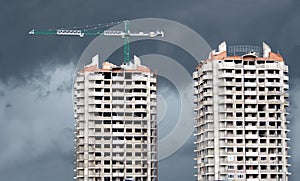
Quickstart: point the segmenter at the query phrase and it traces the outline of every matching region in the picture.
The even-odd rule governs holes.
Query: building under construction
[[[198,181],[227,180],[268,181],[287,181],[290,174],[288,170],[289,165],[288,160],[289,156],[288,151],[288,123],[287,119],[288,95],[288,68],[280,54],[272,52],[270,47],[264,43],[262,48],[254,46],[228,46],[223,42],[218,49],[211,52],[208,59],[201,62],[197,68],[193,75],[195,92],[195,109],[196,115],[195,119],[196,155],[196,177]]]
[[[157,181],[157,136],[156,83],[157,79],[155,74],[148,67],[141,65],[141,60],[137,57],[134,58],[134,62],[128,62],[120,66],[114,65],[108,62],[104,62],[101,68],[98,67],[98,55],[92,59],[92,63],[84,67],[77,75],[74,88],[74,93],[76,128],[76,151],[75,174],[75,180],[80,181],[121,181],[125,180],[146,181]]]

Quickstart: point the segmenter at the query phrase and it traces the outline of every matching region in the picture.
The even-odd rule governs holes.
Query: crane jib
[[[97,36],[103,33],[103,31],[97,30],[70,30],[60,29],[58,30],[32,30],[28,33],[31,35],[55,35],[72,36],[78,36],[82,37],[87,35],[88,36]]]

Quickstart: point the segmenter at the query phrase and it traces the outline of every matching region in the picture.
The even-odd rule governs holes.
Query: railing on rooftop
[[[241,56],[247,54],[252,51],[256,53],[258,55],[256,56],[262,55],[262,48],[258,46],[246,45],[236,45],[232,46],[228,46],[227,49],[227,56]]]

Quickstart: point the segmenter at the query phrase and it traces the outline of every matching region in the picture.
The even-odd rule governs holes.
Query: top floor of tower
[[[242,61],[255,61],[259,64],[272,63],[277,62],[275,63],[281,62],[281,64],[284,64],[284,60],[282,56],[278,53],[273,53],[270,47],[270,46],[263,42],[262,47],[256,46],[246,45],[242,45],[228,46],[226,42],[221,42],[223,43],[219,44],[218,49],[211,51],[207,59],[203,61],[198,65],[196,69],[202,68],[203,65],[209,62],[216,61],[232,62],[239,63]]]

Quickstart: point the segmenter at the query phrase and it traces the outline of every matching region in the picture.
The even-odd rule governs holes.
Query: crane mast
[[[158,30],[151,32],[135,32],[131,33],[129,29],[129,22],[127,19],[124,23],[124,31],[114,30],[105,30],[109,27],[122,23],[123,22],[118,22],[113,22],[105,24],[92,25],[88,25],[84,27],[86,28],[77,27],[62,29],[37,30],[34,29],[29,32],[30,35],[49,35],[70,36],[78,36],[82,38],[86,36],[97,36],[101,35],[106,36],[120,37],[124,39],[123,51],[124,55],[124,60],[123,60],[125,64],[128,64],[130,60],[130,44],[129,37],[151,37],[149,38],[158,37],[164,37],[164,33],[162,30]]]
[[[124,44],[124,63],[128,63],[130,60],[130,49],[129,42],[130,44],[129,39],[129,21],[125,21],[124,26],[125,26],[124,30],[125,28]]]

